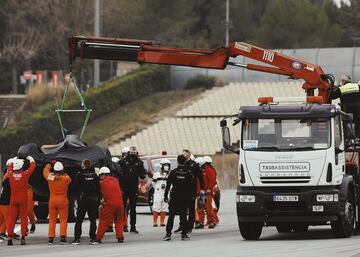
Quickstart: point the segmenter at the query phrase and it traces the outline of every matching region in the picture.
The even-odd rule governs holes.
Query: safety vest
[[[349,83],[345,84],[346,85],[340,87],[340,89],[341,95],[345,95],[351,93],[359,93],[360,89],[359,91],[359,84],[355,83]]]

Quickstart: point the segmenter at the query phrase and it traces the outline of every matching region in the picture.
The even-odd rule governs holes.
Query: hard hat
[[[195,156],[192,154],[191,153],[190,158],[193,162],[195,160]]]
[[[194,161],[201,167],[203,165],[204,165],[205,162],[203,157],[197,157],[197,159],[196,157]]]
[[[130,150],[130,148],[128,147],[124,147],[124,149],[123,147],[121,151],[124,155],[124,153],[128,153]]]
[[[203,159],[205,163],[212,163],[212,158],[209,156],[204,156]]]
[[[15,157],[13,158],[11,158],[7,160],[6,165],[7,167],[11,165],[11,163],[12,163],[18,158]]]
[[[24,160],[22,159],[17,159],[13,160],[13,170],[16,171],[21,170],[24,164]]]
[[[351,82],[351,77],[348,75],[342,75],[340,79],[339,83],[341,86],[346,84],[345,83]]]
[[[121,160],[117,157],[112,157],[112,162],[117,163]]]
[[[129,150],[130,154],[137,154],[138,152],[136,147],[134,146],[132,146],[132,148],[131,146]]]
[[[99,175],[104,174],[110,174],[111,172],[109,168],[107,167],[101,167],[99,171]]]
[[[160,165],[164,165],[167,164],[171,165],[171,162],[167,159],[161,159],[160,164]]]
[[[59,172],[64,170],[64,167],[62,163],[58,161],[54,164],[53,170],[54,168],[54,172],[55,171]]]

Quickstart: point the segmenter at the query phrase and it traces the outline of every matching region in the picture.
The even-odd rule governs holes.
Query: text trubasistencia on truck
[[[304,97],[297,98],[291,97],[283,99],[270,96],[258,97],[259,106],[243,106],[237,114],[233,115],[241,137],[239,145],[232,145],[226,119],[221,121],[224,148],[239,154],[238,176],[239,180],[236,196],[236,203],[239,229],[243,238],[252,240],[260,237],[263,226],[275,226],[279,232],[300,232],[307,231],[309,225],[320,225],[331,224],[335,237],[350,237],[358,227],[359,185],[359,167],[360,105],[359,88],[352,93],[356,101],[342,101],[340,106],[332,103],[332,94],[336,89],[334,76],[324,73],[320,66],[286,56],[275,51],[265,49],[242,42],[232,42],[227,47],[221,46],[212,50],[203,50],[185,49],[159,46],[156,41],[89,37],[78,36],[69,38],[69,56],[71,62],[78,57],[83,58],[133,61],[144,63],[164,64],[216,69],[225,69],[227,65],[231,65],[252,70],[287,76],[292,79],[303,79]],[[228,58],[242,56],[264,63],[265,65],[233,63]]]

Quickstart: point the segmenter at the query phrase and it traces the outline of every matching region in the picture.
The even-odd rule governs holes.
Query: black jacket
[[[124,191],[138,192],[137,191],[139,178],[144,179],[145,179],[147,173],[144,167],[143,161],[137,157],[135,158],[129,156],[125,158],[120,160],[120,164],[122,172],[122,175],[120,179],[123,192]]]
[[[171,199],[189,199],[193,197],[193,193],[194,181],[195,180],[188,166],[179,166],[178,167],[170,172],[167,181],[165,192],[165,197],[167,197],[171,186],[172,186],[171,192],[171,196],[170,194]]]
[[[86,198],[90,198],[99,199],[100,194],[100,190],[99,179],[95,172],[93,171],[84,170],[84,171],[79,172],[75,181],[75,183],[74,187],[79,198],[79,200],[85,199]]]
[[[203,175],[201,169],[198,164],[195,161],[189,160],[185,163],[185,167],[189,168],[189,169],[192,174],[194,178],[194,180],[193,185],[194,185],[192,190],[193,190],[194,195],[196,195],[197,185],[197,184],[199,180],[201,190],[204,190],[204,180]]]
[[[2,189],[0,193],[0,205],[9,205],[10,203],[11,194],[11,190],[10,186],[9,179],[6,179],[6,180],[2,182]]]

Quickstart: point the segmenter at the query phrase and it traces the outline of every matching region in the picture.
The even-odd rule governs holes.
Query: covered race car
[[[108,149],[97,146],[89,146],[76,135],[67,135],[64,139],[53,145],[44,146],[40,147],[33,143],[27,144],[20,147],[17,154],[18,158],[24,158],[30,154],[35,160],[37,164],[36,170],[30,178],[29,183],[33,190],[36,203],[35,212],[38,219],[47,219],[48,210],[47,203],[49,195],[49,191],[48,184],[43,177],[43,170],[46,164],[54,160],[60,161],[63,163],[65,172],[71,177],[72,181],[75,179],[77,172],[81,170],[81,162],[85,159],[89,159],[94,167],[108,166],[114,171],[116,172],[116,168],[112,166],[111,155]],[[69,219],[72,220],[75,218],[75,212],[76,204],[74,196],[74,190],[73,183],[71,183],[68,191],[69,197]],[[25,165],[29,164],[26,161]]]

